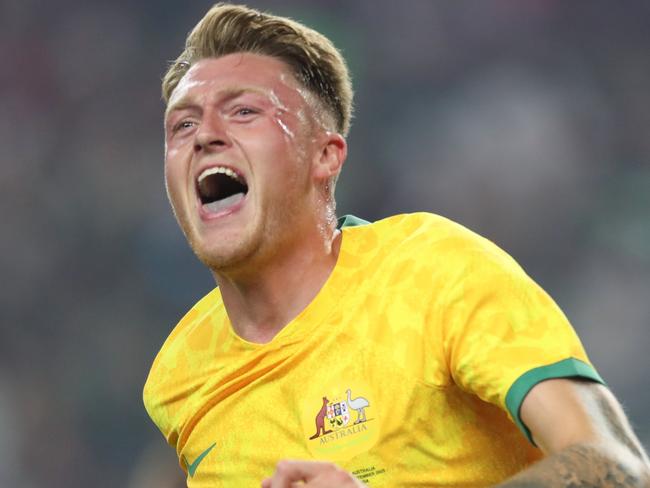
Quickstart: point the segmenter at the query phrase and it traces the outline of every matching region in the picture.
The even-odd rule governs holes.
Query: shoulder
[[[409,254],[418,260],[460,268],[475,267],[477,263],[491,264],[501,267],[518,269],[519,267],[511,256],[494,243],[460,224],[442,216],[425,212],[419,212],[392,216],[364,225],[355,224],[353,227],[344,229],[347,234],[364,243],[367,247],[372,245],[386,249],[392,254]]]
[[[181,318],[168,337],[161,348],[159,355],[167,350],[174,348],[175,344],[183,342],[206,326],[206,322],[211,320],[218,311],[224,307],[219,288],[216,287],[194,304],[185,315]]]
[[[204,335],[212,333],[214,320],[220,315],[219,310],[223,310],[223,304],[219,288],[214,288],[194,305],[179,321],[162,345],[153,362],[144,389],[145,398],[155,385],[161,382],[163,378],[167,377],[169,371],[177,362],[178,357],[182,355],[184,350],[188,345],[206,343]]]
[[[191,403],[191,396],[197,389],[201,381],[201,373],[204,368],[205,358],[211,355],[216,340],[214,323],[220,316],[219,310],[223,308],[219,290],[215,288],[192,307],[181,319],[165,341],[153,362],[143,390],[143,400],[145,408],[151,418],[172,445],[178,437],[178,428],[185,411]]]

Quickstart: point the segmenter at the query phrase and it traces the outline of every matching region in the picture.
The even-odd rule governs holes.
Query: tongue
[[[244,193],[237,193],[223,199],[208,203],[203,205],[203,208],[212,213],[217,213],[222,211],[240,202],[244,197]]]

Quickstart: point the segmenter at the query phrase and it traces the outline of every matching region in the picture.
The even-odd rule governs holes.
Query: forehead
[[[227,91],[250,90],[267,94],[270,98],[282,99],[286,102],[305,100],[305,90],[293,75],[289,66],[281,60],[270,56],[248,53],[235,53],[217,58],[209,58],[198,61],[192,66],[179,82],[169,100],[168,111],[181,100],[209,95]]]

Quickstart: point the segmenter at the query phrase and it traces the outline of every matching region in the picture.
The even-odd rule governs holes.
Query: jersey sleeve
[[[477,241],[451,243],[455,271],[439,302],[443,325],[443,349],[452,379],[461,388],[477,395],[483,400],[502,407],[532,443],[531,434],[521,420],[519,413],[522,402],[529,391],[539,382],[554,378],[579,378],[604,383],[591,364],[577,335],[566,317],[555,303],[521,268],[512,258],[489,241],[478,237]]]

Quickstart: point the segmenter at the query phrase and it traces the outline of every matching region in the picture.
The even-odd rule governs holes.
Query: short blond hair
[[[202,59],[215,58],[234,53],[245,52],[272,56],[283,61],[289,66],[297,80],[314,95],[332,118],[335,125],[334,129],[345,136],[349,132],[353,108],[353,90],[347,65],[339,50],[324,36],[314,30],[288,18],[272,15],[240,5],[217,3],[206,14],[188,35],[184,50],[178,58],[170,64],[162,83],[163,100],[168,103],[172,93],[181,79],[192,65]]]

